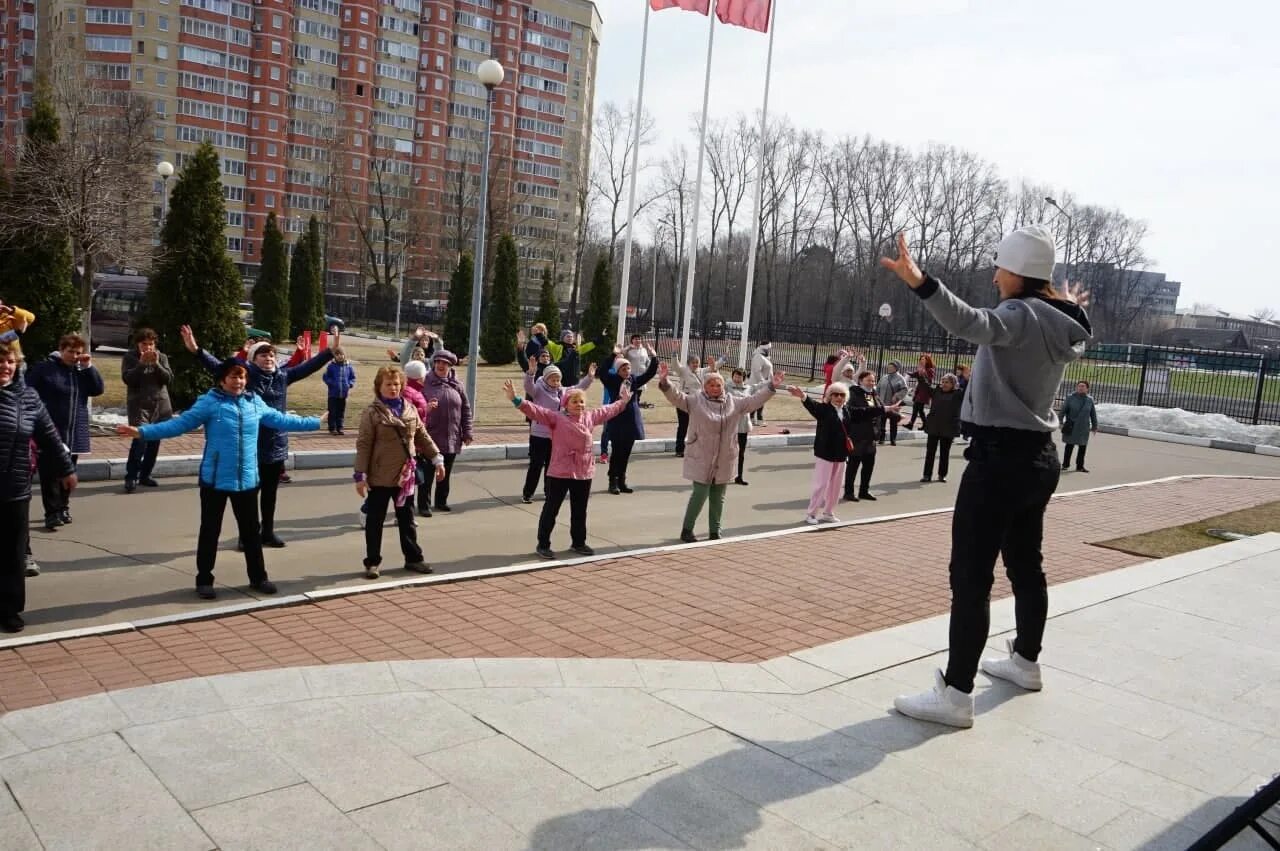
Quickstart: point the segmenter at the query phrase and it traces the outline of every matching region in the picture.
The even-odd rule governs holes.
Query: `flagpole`
[[[709,28],[708,43],[696,173],[693,198],[693,204],[688,241],[688,260],[680,362],[687,362],[691,330],[691,325],[698,231],[698,225],[709,101],[709,92],[717,5],[714,1],[709,11]]]
[[[622,345],[626,335],[627,307],[633,239],[639,152],[643,119],[643,102],[647,54],[647,39],[651,4],[648,0],[644,0],[644,19],[642,33],[642,45],[639,80],[635,111],[633,116],[634,134],[632,145],[631,169],[626,231],[616,338],[617,345]]]
[[[748,365],[747,355],[749,346],[751,311],[755,279],[755,271],[762,215],[761,211],[766,151],[768,108],[769,104],[771,69],[776,21],[776,11],[779,0],[772,0],[770,10],[769,33],[764,91],[760,132],[760,143],[757,164],[753,229],[750,245],[745,287],[745,294],[739,353],[739,363],[745,369]]]

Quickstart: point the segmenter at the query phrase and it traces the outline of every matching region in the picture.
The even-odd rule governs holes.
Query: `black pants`
[[[872,453],[867,455],[857,454],[850,454],[846,465],[844,487],[844,496],[848,498],[854,494],[854,483],[860,472],[860,478],[858,495],[869,493],[869,487],[875,465],[876,455]]]
[[[1041,566],[1044,512],[1061,476],[1055,448],[1047,433],[1043,437],[1009,442],[975,436],[964,454],[969,463],[962,477],[953,516],[950,579],[952,598],[950,625],[950,654],[945,681],[960,691],[971,692],[982,652],[990,630],[989,602],[997,556],[1002,556],[1014,594],[1017,635],[1013,649],[1028,661],[1035,661],[1040,653],[1048,606],[1046,579]]]
[[[370,487],[366,501],[367,515],[365,531],[366,545],[366,557],[363,563],[366,567],[376,567],[382,563],[381,551],[383,527],[389,504],[393,502],[401,488],[395,487]],[[407,563],[423,561],[422,551],[417,542],[412,500],[406,499],[404,504],[394,508],[401,550]]]
[[[925,407],[927,403],[923,402],[913,402],[910,418],[906,426],[907,429],[913,429],[918,415],[923,426],[926,414]]]
[[[20,614],[25,609],[25,579],[26,557],[29,547],[28,531],[30,498],[8,502],[0,502],[0,617]]]
[[[882,420],[878,437],[879,444],[884,444],[886,436],[886,431],[890,443],[896,445],[896,440],[899,427],[899,417],[886,417]]]
[[[611,421],[606,421],[602,429],[600,441],[600,455],[607,455],[609,450],[610,438],[610,427]]]
[[[1082,445],[1065,444],[1062,466],[1064,468],[1070,467],[1073,453],[1073,449],[1078,450],[1078,454],[1076,458],[1076,469],[1080,470],[1084,468],[1087,445],[1081,444]]]
[[[751,414],[752,421],[758,423],[762,423],[765,421],[764,412],[765,408],[762,406]]]
[[[540,479],[549,465],[551,454],[551,439],[547,437],[529,436],[529,463],[522,492],[523,498],[532,498],[537,488]]]
[[[58,458],[54,454],[47,452],[38,452],[37,469],[45,518],[55,517],[68,510],[70,493],[62,483],[64,473]],[[78,461],[78,455],[72,454],[73,467]],[[24,456],[23,463],[27,463]]]
[[[570,534],[571,546],[578,547],[586,544],[587,530],[586,521],[587,509],[592,481],[588,479],[582,480],[547,476],[546,481],[546,500],[539,519],[537,546],[541,548],[550,548],[551,535],[560,509],[567,494],[570,504]]]
[[[276,509],[280,477],[285,465],[284,461],[259,463],[259,469],[261,497],[261,534],[264,539],[274,534],[274,520]]]
[[[946,478],[949,470],[949,456],[953,443],[954,438],[929,436],[927,439],[925,461],[923,474],[924,478],[931,478],[934,467],[935,456],[937,456],[938,468],[938,473],[941,478]]]
[[[636,440],[630,437],[623,439],[614,436],[612,440],[612,448],[608,464],[608,475],[611,480],[625,481],[630,457]]]
[[[747,449],[749,433],[745,432],[739,432],[737,436],[738,446],[737,477],[740,481],[743,477],[746,449]]]
[[[140,439],[134,439],[131,443],[126,465],[126,480],[136,482],[140,479],[150,479],[155,466],[160,446],[160,441],[144,441]]]
[[[329,416],[328,425],[328,429],[331,434],[344,429],[345,415],[347,400],[345,397],[338,397],[330,396],[328,399],[328,410]]]
[[[678,454],[683,454],[687,435],[689,427],[689,414],[685,411],[677,409],[676,413],[677,419],[676,439],[675,452]]]
[[[418,488],[417,503],[419,510],[424,510],[431,505],[433,485],[435,493],[434,506],[438,508],[448,505],[448,499],[450,492],[452,468],[457,457],[457,453],[444,453],[445,478],[437,483],[434,479],[434,467],[428,476],[425,484]]]
[[[196,587],[212,585],[219,538],[226,506],[229,500],[237,525],[241,544],[243,548],[250,583],[255,584],[267,579],[263,555],[258,512],[258,491],[254,490],[234,492],[218,490],[202,485],[200,489],[201,515],[196,559],[197,567]]]

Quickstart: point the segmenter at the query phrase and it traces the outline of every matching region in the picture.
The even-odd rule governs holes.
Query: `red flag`
[[[704,15],[709,14],[709,10],[710,0],[650,0],[650,6],[652,10],[657,11],[672,8],[678,8],[690,11],[694,11]]]
[[[768,32],[771,0],[718,0],[716,12],[718,18],[723,24],[735,25],[762,32]]]

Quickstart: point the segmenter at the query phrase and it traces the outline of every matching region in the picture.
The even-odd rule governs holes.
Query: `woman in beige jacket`
[[[357,438],[354,480],[358,495],[367,498],[365,577],[379,578],[383,524],[389,503],[393,503],[406,570],[422,573],[431,573],[416,539],[413,510],[414,496],[420,475],[414,453],[431,461],[437,482],[444,477],[444,459],[429,435],[415,407],[403,398],[405,376],[398,366],[384,366],[378,370],[374,381],[375,399],[362,414]]]
[[[683,462],[683,476],[694,484],[685,513],[680,538],[687,543],[697,541],[692,530],[704,505],[710,500],[709,518],[709,539],[719,539],[726,484],[734,478],[738,451],[737,437],[740,418],[763,407],[782,383],[783,374],[775,371],[772,382],[746,398],[737,398],[727,393],[723,376],[717,372],[706,373],[700,388],[691,388],[685,392],[677,391],[668,380],[668,369],[665,363],[659,366],[659,389],[677,410],[687,412],[690,425]]]

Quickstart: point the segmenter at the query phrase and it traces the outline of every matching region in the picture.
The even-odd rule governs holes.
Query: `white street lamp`
[[[505,75],[504,67],[496,60],[491,58],[481,63],[476,71],[477,77],[486,89],[485,127],[481,168],[481,182],[478,202],[475,258],[468,353],[468,373],[466,390],[474,411],[479,355],[479,339],[483,284],[489,160],[494,89],[503,82]]]
[[[164,220],[167,216],[167,182],[174,172],[174,165],[166,160],[162,160],[156,164],[156,172],[162,179],[162,206],[161,227],[163,227]]]
[[[1052,196],[1046,196],[1044,199],[1046,203],[1058,210],[1058,212],[1066,218],[1068,223],[1068,228],[1064,253],[1064,260],[1063,265],[1065,270],[1064,275],[1064,287],[1069,289],[1070,285],[1068,275],[1075,271],[1070,266],[1070,255],[1072,242],[1073,224],[1073,218]]]

